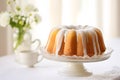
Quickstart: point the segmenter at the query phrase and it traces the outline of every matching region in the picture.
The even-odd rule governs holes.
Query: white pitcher
[[[23,41],[15,51],[15,53],[17,53],[24,50],[36,50],[40,48],[41,42],[39,39],[36,39],[32,41],[32,37],[29,31],[27,31],[24,36],[24,37]],[[35,45],[35,46],[32,45],[36,44]]]

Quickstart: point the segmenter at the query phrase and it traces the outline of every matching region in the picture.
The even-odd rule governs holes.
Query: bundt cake
[[[73,55],[84,57],[90,57],[95,56],[102,55],[102,54],[106,49],[103,38],[102,33],[99,29],[94,27],[88,26],[84,26],[78,25],[80,26],[65,26],[53,28],[51,32],[50,33],[47,44],[45,48],[48,53],[56,55],[75,56]]]

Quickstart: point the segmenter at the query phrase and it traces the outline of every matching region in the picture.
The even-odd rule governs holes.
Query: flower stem
[[[17,41],[15,46],[14,49],[15,51],[18,47],[23,41],[24,36],[25,32],[25,31],[21,29],[20,28],[17,36]]]

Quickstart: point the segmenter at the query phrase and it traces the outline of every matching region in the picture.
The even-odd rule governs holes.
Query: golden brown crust
[[[96,32],[98,36],[99,46],[100,44],[101,55],[106,49],[103,38],[102,33],[99,29],[96,29]]]
[[[47,51],[52,54],[53,53],[55,53],[55,48],[56,44],[55,46],[56,43],[55,42],[56,36],[58,32],[60,29],[56,29],[52,30],[49,36],[49,37],[46,47],[47,47]]]
[[[79,33],[77,39],[78,39],[77,42],[77,56],[84,56],[83,50],[82,37]]]
[[[77,50],[77,38],[75,30],[72,30],[68,31],[68,32],[66,36],[65,44],[64,51],[64,55],[69,56],[75,55]]]
[[[94,48],[93,44],[92,35],[88,32],[86,32],[87,39],[86,42],[87,43],[86,46],[87,51],[87,55],[91,57],[92,56],[94,55]]]
[[[64,47],[65,43],[64,44],[64,39],[63,37],[62,44],[62,45],[58,54],[61,55],[63,55],[64,51]]]

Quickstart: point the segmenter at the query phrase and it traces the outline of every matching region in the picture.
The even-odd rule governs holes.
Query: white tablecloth
[[[109,59],[104,61],[91,63],[84,63],[85,66],[87,70],[93,73],[93,75],[88,77],[76,77],[64,76],[59,74],[59,70],[63,68],[66,64],[67,63],[54,61],[44,59],[43,61],[37,64],[36,64],[34,68],[27,68],[15,62],[15,56],[13,55],[11,55],[3,57],[0,58],[0,80],[67,80],[65,79],[70,80],[120,80],[120,61],[119,63],[120,59],[120,39],[111,39],[113,40],[106,41],[106,45],[112,48],[114,51]]]

